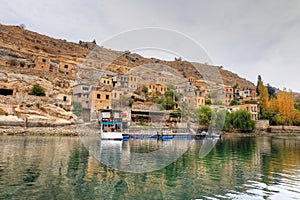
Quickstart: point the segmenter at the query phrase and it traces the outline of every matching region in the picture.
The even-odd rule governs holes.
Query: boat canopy
[[[122,122],[116,122],[112,121],[114,122],[109,121],[107,122],[102,122],[103,125],[109,125],[122,124]]]

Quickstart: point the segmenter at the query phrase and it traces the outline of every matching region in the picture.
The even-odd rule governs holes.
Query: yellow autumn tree
[[[265,87],[262,81],[258,84],[259,98],[259,104],[261,111],[261,113],[263,116],[266,111],[268,107],[268,103],[269,99],[268,90],[266,86]]]
[[[267,105],[269,111],[273,113],[277,112],[278,110],[278,102],[277,98],[271,98],[268,103],[268,107]]]
[[[292,125],[295,121],[296,123],[296,111],[294,106],[295,100],[292,92],[291,91],[287,92],[285,89],[284,91],[280,91],[277,96],[278,108],[279,113],[280,111],[281,117],[281,123],[285,125]]]

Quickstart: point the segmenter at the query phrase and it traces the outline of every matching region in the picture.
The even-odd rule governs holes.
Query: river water
[[[205,141],[189,141],[189,147],[178,159],[164,167],[162,166],[154,171],[143,172],[139,173],[122,170],[122,162],[117,169],[106,165],[96,156],[86,149],[79,138],[57,137],[44,137],[0,136],[0,199],[300,199],[300,137],[293,136],[285,137],[257,137],[235,138],[225,138],[212,142],[213,146],[203,154],[203,146]],[[122,161],[124,154],[129,158],[134,154],[152,153],[170,144],[180,145],[184,139],[173,141],[159,141],[152,139],[133,139],[117,143],[111,145],[111,148],[118,153],[109,157],[119,160],[114,156],[118,155]],[[109,144],[98,150],[103,153],[97,156],[108,158]],[[168,157],[166,150],[162,156]]]

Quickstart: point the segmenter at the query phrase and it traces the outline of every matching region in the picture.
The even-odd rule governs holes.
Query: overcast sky
[[[2,0],[0,10],[0,23],[7,24],[25,24],[28,29],[57,38],[65,39],[76,42],[80,40],[95,40],[99,44],[122,32],[145,27],[159,27],[177,31],[194,40],[204,48],[214,64],[219,65],[248,79],[256,84],[258,73],[262,76],[263,81],[280,88],[285,87],[300,92],[299,76],[300,66],[300,0],[238,0],[234,1],[214,0],[193,1],[161,0],[143,1],[139,0],[123,1],[105,0],[53,0],[49,1],[33,0]],[[158,53],[158,57],[169,59],[168,55]],[[196,61],[197,57],[189,59]]]

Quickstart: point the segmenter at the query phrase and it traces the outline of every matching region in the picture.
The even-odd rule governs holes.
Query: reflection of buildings
[[[79,139],[63,137],[65,138],[51,137],[31,137],[5,137],[5,140],[0,140],[1,150],[0,154],[1,170],[1,195],[3,198],[3,192],[7,192],[7,195],[5,199],[21,199],[25,197],[32,198],[39,198],[34,195],[46,195],[53,196],[53,190],[49,189],[49,185],[62,196],[68,196],[72,191],[66,190],[65,185],[61,184],[61,179],[68,179],[75,182],[79,179],[84,176],[86,163],[84,159],[87,155],[78,157],[84,154],[85,149],[78,146]],[[17,189],[13,189],[13,193],[11,193],[12,189],[12,185],[19,186]],[[27,191],[22,188],[27,186]],[[29,185],[35,187],[28,187]],[[3,190],[2,186],[6,188]]]
[[[190,199],[200,198],[204,196],[215,197],[226,197],[227,192],[239,194],[243,197],[248,194],[253,195],[251,188],[261,191],[268,191],[269,187],[286,186],[286,182],[298,185],[297,181],[300,157],[299,153],[300,149],[300,140],[286,140],[267,137],[258,137],[256,138],[234,138],[224,139],[222,143],[218,143],[213,148],[204,158],[199,158],[199,152],[201,149],[203,141],[197,141],[191,145],[188,151],[181,157],[171,164],[160,170],[148,173],[125,173],[119,170],[112,169],[103,164],[95,162],[95,159],[89,159],[87,174],[89,174],[89,180],[95,180],[100,184],[96,191],[103,190],[103,194],[108,194],[104,188],[113,188],[113,193],[115,198],[122,196],[122,198],[131,199],[143,198],[150,194],[160,195],[158,199],[169,197],[171,192],[172,197],[182,197]],[[162,147],[156,140],[130,140],[123,144],[122,151],[133,153],[152,152]],[[264,197],[271,198],[274,193],[271,191],[268,193],[263,193]],[[120,161],[120,167],[125,164],[128,157]],[[120,193],[115,194],[120,187],[124,189]],[[263,187],[258,189],[256,183]],[[282,174],[288,173],[288,178]],[[263,188],[266,184],[268,188]],[[125,154],[130,157],[131,154]]]

